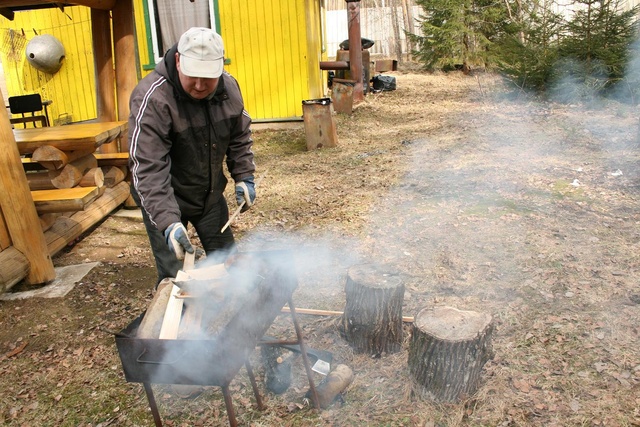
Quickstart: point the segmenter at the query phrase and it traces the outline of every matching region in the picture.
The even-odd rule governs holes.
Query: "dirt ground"
[[[232,225],[242,251],[292,249],[299,285],[293,296],[297,307],[342,311],[345,306],[345,277],[350,266],[371,262],[402,278],[405,287],[403,316],[416,316],[424,307],[447,306],[489,314],[494,318],[493,358],[485,365],[477,392],[457,403],[436,403],[414,396],[407,364],[411,323],[405,323],[402,351],[377,357],[355,353],[339,333],[339,317],[299,315],[308,345],[333,352],[334,364],[346,364],[356,377],[333,407],[316,412],[304,397],[309,386],[299,360],[293,366],[293,385],[281,396],[265,392],[258,350],[252,358],[267,410],[257,411],[245,369],[235,377],[230,389],[241,425],[266,426],[640,426],[640,238],[640,189],[638,109],[611,101],[589,106],[541,103],[511,91],[494,75],[430,75],[407,69],[395,72],[397,91],[369,94],[351,116],[335,115],[339,139],[337,148],[306,151],[304,128],[254,131],[258,175],[268,172],[258,191],[258,203]],[[53,260],[57,266],[97,261],[101,262],[65,298],[0,301],[0,424],[11,426],[153,426],[142,385],[126,382],[111,331],[119,331],[145,310],[151,299],[156,273],[141,221],[112,215]],[[221,389],[212,386],[193,399],[181,399],[170,385],[153,385],[161,415],[166,426],[228,426]],[[272,327],[276,334],[292,329],[287,316],[279,316]]]

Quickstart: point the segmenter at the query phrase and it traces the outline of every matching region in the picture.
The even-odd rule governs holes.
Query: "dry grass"
[[[308,385],[299,365],[295,365],[293,386],[281,396],[266,395],[267,411],[256,412],[247,378],[243,373],[233,381],[232,391],[240,423],[255,426],[640,426],[640,355],[638,347],[640,311],[637,117],[634,110],[618,103],[591,110],[508,98],[499,80],[492,76],[434,75],[397,72],[397,91],[369,95],[351,116],[336,116],[340,145],[334,149],[306,152],[303,129],[255,131],[255,150],[259,173],[269,171],[259,190],[259,202],[233,225],[242,250],[295,248],[300,286],[293,297],[299,307],[340,310],[344,308],[344,277],[348,268],[356,262],[375,262],[401,275],[405,284],[404,314],[411,316],[426,306],[445,305],[492,314],[497,327],[493,341],[495,356],[485,367],[478,393],[456,404],[440,404],[412,398],[407,362],[410,329],[407,324],[402,352],[376,358],[354,353],[338,332],[338,318],[300,316],[309,345],[332,351],[335,362],[349,365],[357,375],[339,403],[321,412],[313,411],[303,397]],[[8,354],[28,341],[21,353],[0,359],[0,421],[6,425],[131,426],[152,424],[140,385],[125,383],[112,339],[99,328],[121,329],[142,311],[149,300],[155,275],[143,235],[122,229],[142,227],[112,217],[57,260],[60,264],[102,259],[105,265],[95,270],[65,300],[55,301],[0,302],[0,354]],[[162,416],[168,426],[223,426],[227,424],[220,389],[212,388],[194,400],[178,400],[167,386],[155,386]],[[274,324],[274,334],[291,331],[284,316]]]

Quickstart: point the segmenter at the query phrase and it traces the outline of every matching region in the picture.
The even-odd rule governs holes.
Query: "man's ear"
[[[177,51],[175,54],[176,67],[179,71],[180,69],[180,55]]]

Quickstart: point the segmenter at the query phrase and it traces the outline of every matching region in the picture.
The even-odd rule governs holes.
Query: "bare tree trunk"
[[[394,34],[394,47],[395,53],[399,63],[403,62],[402,46],[401,42],[400,31],[401,26],[398,17],[398,12],[397,14],[399,0],[390,0],[389,4],[391,9],[391,17]]]
[[[409,0],[401,0],[404,22],[404,31],[411,33],[413,32],[413,21],[411,7]],[[407,59],[412,60],[413,44],[410,38],[405,36],[406,43]]]

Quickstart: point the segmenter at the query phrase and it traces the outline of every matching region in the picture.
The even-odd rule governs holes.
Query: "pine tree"
[[[638,12],[638,6],[624,12],[620,0],[574,0],[574,14],[565,27],[566,36],[560,45],[559,54],[563,60],[555,70],[554,79],[558,82],[556,88],[560,94],[560,100],[570,101],[579,98],[585,99],[604,94],[606,89],[610,88],[624,77],[625,67],[629,60],[629,48],[637,34],[635,19]]]
[[[518,15],[510,13],[511,26],[518,31],[507,32],[504,38],[496,45],[497,55],[500,59],[499,67],[503,74],[511,78],[519,88],[540,91],[545,89],[552,74],[553,66],[558,58],[558,51],[561,34],[564,23],[562,16],[554,11],[556,4],[554,0],[535,0],[528,3],[517,2],[520,9]]]
[[[493,0],[415,0],[422,8],[425,13],[420,16],[422,35],[409,35],[411,41],[417,44],[418,49],[413,53],[425,66],[428,70],[441,69],[451,69],[461,64],[464,70],[476,66],[484,66],[493,61],[491,47],[492,41],[499,32],[506,13],[501,3]]]

